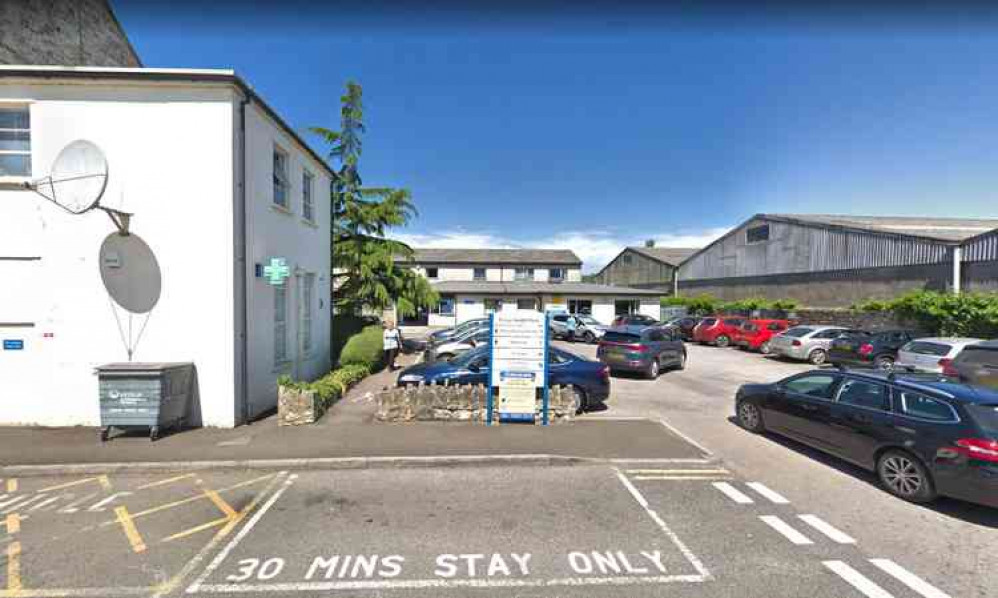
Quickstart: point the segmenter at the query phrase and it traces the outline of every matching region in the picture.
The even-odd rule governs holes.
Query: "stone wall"
[[[791,315],[802,324],[823,325],[834,325],[864,330],[909,329],[924,332],[935,332],[922,330],[919,323],[900,318],[891,312],[866,312],[844,309],[799,309],[793,311]]]
[[[106,0],[1,0],[0,5],[0,64],[31,65],[137,67],[143,66]]]
[[[489,389],[483,385],[465,386],[420,385],[392,388],[376,395],[378,407],[376,419],[383,422],[443,421],[485,423],[487,418],[487,398]],[[549,422],[554,423],[568,421],[574,418],[571,388],[551,387],[549,394]],[[537,399],[535,423],[541,424],[542,399]],[[493,421],[499,423],[499,413],[497,407],[493,411]]]

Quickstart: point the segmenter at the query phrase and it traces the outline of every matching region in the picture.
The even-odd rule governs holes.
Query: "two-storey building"
[[[440,304],[403,323],[436,326],[450,326],[497,311],[508,305],[541,311],[564,311],[589,314],[608,325],[618,315],[642,313],[658,319],[660,312],[660,291],[603,285],[582,282],[582,260],[571,250],[541,249],[454,249],[416,248],[413,262],[405,262],[429,280],[440,294]]]

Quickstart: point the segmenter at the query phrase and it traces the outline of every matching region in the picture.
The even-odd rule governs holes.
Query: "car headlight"
[[[398,382],[403,383],[421,383],[424,379],[422,375],[414,374],[401,375]]]

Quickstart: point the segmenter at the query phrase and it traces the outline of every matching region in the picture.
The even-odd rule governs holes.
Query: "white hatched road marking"
[[[802,520],[828,537],[834,541],[841,544],[854,544],[857,542],[853,538],[829,524],[815,515],[811,514],[797,515]]]
[[[844,562],[840,561],[823,561],[823,565],[838,575],[856,589],[869,598],[894,598],[892,595],[866,577]]]
[[[746,485],[775,504],[789,504],[790,501],[778,493],[772,490],[760,482],[748,482]]]
[[[730,484],[726,482],[719,482],[711,484],[717,489],[727,496],[737,504],[750,504],[754,503],[754,500],[734,487]]]
[[[802,534],[778,517],[774,516],[760,516],[760,519],[765,523],[788,539],[792,543],[796,545],[809,545],[814,542]]]
[[[936,588],[892,561],[888,559],[870,559],[871,563],[895,578],[925,598],[950,598],[950,596],[942,591]]]

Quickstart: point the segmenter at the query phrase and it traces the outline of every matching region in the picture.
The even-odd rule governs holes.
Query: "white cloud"
[[[557,231],[547,236],[532,238],[516,239],[486,231],[472,231],[461,229],[449,230],[433,233],[400,233],[392,236],[414,247],[453,248],[534,248],[571,249],[583,260],[583,270],[587,273],[597,272],[619,253],[626,246],[641,245],[648,239],[654,239],[658,247],[702,247],[715,240],[731,228],[716,228],[645,234],[624,234],[617,232]]]

